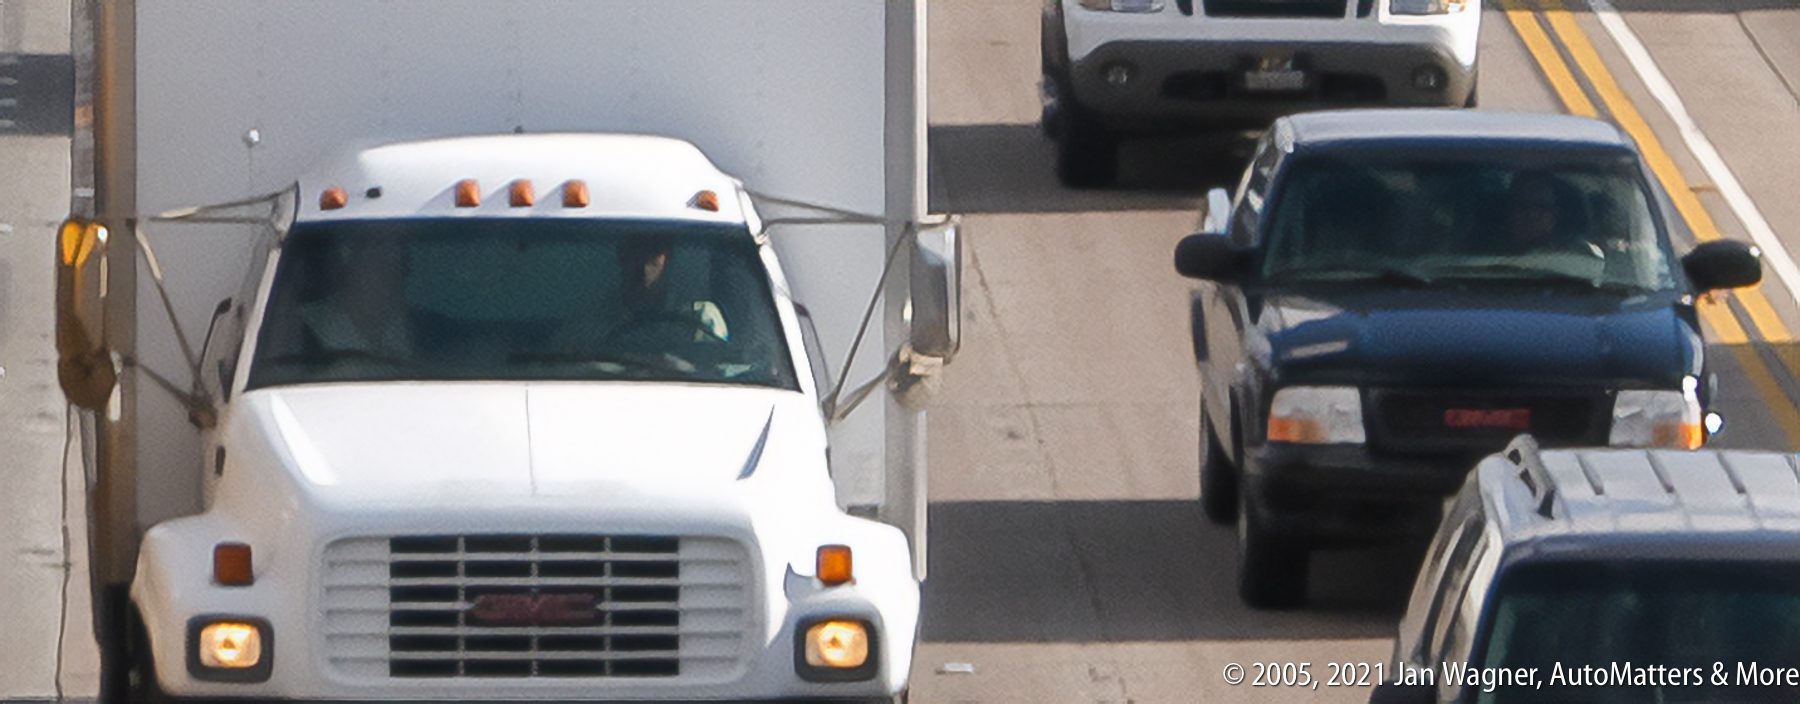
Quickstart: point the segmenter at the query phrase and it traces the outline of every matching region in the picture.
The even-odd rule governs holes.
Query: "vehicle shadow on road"
[[[1248,609],[1237,599],[1234,531],[1205,522],[1195,501],[939,502],[930,507],[930,570],[924,590],[924,639],[933,642],[1109,642],[1392,637],[1420,558],[1416,548],[1321,552],[1312,561],[1312,604],[1300,611],[1264,612]]]
[[[965,213],[1048,213],[1145,210],[1198,210],[1205,191],[1212,187],[1233,187],[1248,158],[1248,144],[1240,139],[1223,144],[1236,150],[1222,155],[1219,141],[1158,139],[1126,142],[1121,154],[1119,187],[1081,191],[1062,186],[1056,179],[1054,147],[1035,124],[985,124],[979,125],[932,126],[930,130],[932,211]]]

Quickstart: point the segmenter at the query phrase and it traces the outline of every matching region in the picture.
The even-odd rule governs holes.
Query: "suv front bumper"
[[[1447,47],[1433,43],[1305,42],[1242,39],[1201,41],[1169,40],[1130,40],[1105,43],[1071,64],[1068,78],[1075,101],[1086,114],[1115,130],[1138,133],[1209,129],[1261,129],[1280,116],[1317,109],[1384,106],[1463,106],[1474,89],[1476,67],[1460,62]],[[1288,60],[1307,77],[1304,88],[1277,92],[1252,90],[1246,83],[1246,74],[1270,57]],[[1108,77],[1121,71],[1130,75],[1123,83]],[[1433,87],[1422,87],[1417,81],[1429,73]]]

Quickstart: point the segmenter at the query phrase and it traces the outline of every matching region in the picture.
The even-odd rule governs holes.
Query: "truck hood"
[[[1684,374],[1698,374],[1704,345],[1697,331],[1684,318],[1674,294],[1638,297],[1557,295],[1553,292],[1514,290],[1448,291],[1412,290],[1332,295],[1283,294],[1252,301],[1262,306],[1257,324],[1266,338],[1274,369],[1291,382],[1317,379],[1324,383],[1464,385],[1676,386]]]
[[[427,502],[431,493],[486,496],[499,499],[524,495],[655,494],[658,487],[699,489],[736,482],[776,455],[802,451],[810,458],[824,458],[824,435],[820,418],[809,400],[798,392],[742,387],[614,383],[605,384],[385,383],[322,385],[261,390],[246,395],[254,422],[268,426],[259,433],[285,448],[286,459],[306,482],[321,491],[373,498],[403,493]]]

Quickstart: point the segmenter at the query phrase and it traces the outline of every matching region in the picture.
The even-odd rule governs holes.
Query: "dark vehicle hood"
[[[1271,366],[1285,383],[1351,383],[1368,385],[1638,387],[1677,388],[1683,375],[1699,374],[1704,343],[1673,293],[1631,297],[1504,289],[1473,291],[1424,289],[1359,293],[1295,292],[1249,296],[1250,309],[1267,344]]]

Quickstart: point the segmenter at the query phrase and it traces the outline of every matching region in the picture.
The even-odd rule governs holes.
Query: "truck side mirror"
[[[1699,289],[1705,291],[1751,286],[1760,282],[1762,275],[1760,249],[1746,242],[1731,240],[1715,240],[1699,244],[1680,260],[1688,279]]]
[[[71,218],[60,226],[57,240],[55,322],[59,383],[66,397],[77,406],[89,410],[103,410],[111,396],[117,379],[110,349],[105,341],[103,298],[108,231],[102,224]]]
[[[917,354],[949,361],[960,348],[960,297],[962,283],[963,255],[960,218],[953,216],[933,224],[921,224],[916,231],[911,262],[910,345]]]
[[[1247,252],[1236,246],[1223,234],[1204,232],[1187,236],[1177,244],[1174,260],[1176,271],[1184,277],[1228,283],[1234,283],[1244,278],[1250,268],[1250,258]]]

